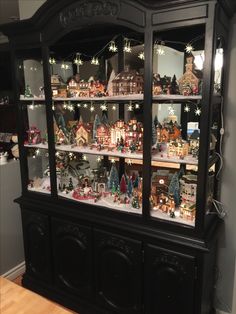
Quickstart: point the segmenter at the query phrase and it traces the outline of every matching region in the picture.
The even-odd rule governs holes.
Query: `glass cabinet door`
[[[44,90],[43,67],[41,53],[41,49],[32,49],[30,52],[30,57],[28,57],[30,51],[17,51],[18,65],[18,71],[17,78],[19,98],[19,109],[21,121],[21,129],[23,141],[22,153],[23,161],[22,161],[25,165],[26,173],[24,174],[26,177],[25,181],[28,191],[32,192],[32,191],[46,194],[50,194],[51,190],[49,160],[47,123]]]
[[[51,86],[53,99],[54,125],[54,137],[56,153],[57,190],[59,196],[75,201],[105,207],[113,210],[138,214],[142,214],[143,136],[143,118],[144,62],[142,58],[143,46],[143,35],[121,27],[119,32],[109,31],[105,40],[97,39],[96,35],[99,31],[96,26],[89,34],[90,42],[86,44],[82,41],[62,49],[62,44],[67,41],[72,35],[78,38],[85,37],[85,33],[79,31],[75,34],[69,34],[49,48],[51,52],[50,58]]]
[[[208,106],[211,104],[205,104],[202,99],[204,84],[203,77],[204,69],[205,25],[197,25],[195,26],[159,32],[154,32],[153,36],[154,40],[153,47],[153,92],[152,115],[152,170],[150,200],[150,216],[154,219],[160,220],[192,227],[194,227],[197,217],[197,211],[204,209],[197,208],[197,204],[199,169],[200,136],[202,128],[202,124],[208,123],[202,116],[202,109],[203,103]],[[215,148],[212,142],[211,153]]]

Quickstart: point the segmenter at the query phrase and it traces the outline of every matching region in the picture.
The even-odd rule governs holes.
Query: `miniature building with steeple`
[[[202,77],[202,72],[198,70],[195,69],[194,61],[194,57],[191,53],[186,59],[186,64],[185,66],[186,70],[182,77],[178,80],[180,94],[185,95],[183,96],[194,95],[198,95],[200,91],[200,85]]]

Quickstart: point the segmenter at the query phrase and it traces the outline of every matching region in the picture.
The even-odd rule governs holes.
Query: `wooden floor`
[[[21,278],[17,278],[15,283],[8,280],[4,278],[0,277],[0,313],[3,314],[68,314],[75,313],[64,308],[42,297],[35,293],[24,288],[20,286],[21,284]]]

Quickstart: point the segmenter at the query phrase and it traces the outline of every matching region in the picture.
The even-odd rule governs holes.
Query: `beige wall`
[[[26,19],[31,17],[38,9],[46,0],[19,0],[19,13],[20,19]]]
[[[235,86],[236,64],[236,14],[231,23],[230,45],[229,48],[230,53],[228,60],[229,64],[226,72],[227,86],[225,95],[225,111],[224,116],[225,128],[224,147],[223,151],[224,157],[224,166],[222,174],[221,189],[221,201],[225,206],[227,213],[225,220],[224,230],[220,235],[220,244],[218,262],[219,277],[216,289],[216,306],[223,311],[230,313],[236,314],[236,298],[235,294],[236,290],[235,273],[236,234],[236,201],[235,197],[236,191],[236,141],[235,137],[236,131],[236,90]]]

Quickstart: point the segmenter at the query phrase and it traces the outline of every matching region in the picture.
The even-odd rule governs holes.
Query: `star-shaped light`
[[[80,108],[81,106],[81,104],[79,102],[77,105],[77,108]]]
[[[200,116],[201,114],[201,110],[198,106],[195,110],[195,114],[196,116]]]
[[[126,38],[124,40],[124,44],[123,51],[129,53],[131,53],[132,49],[131,48],[130,40]]]
[[[94,65],[99,65],[99,61],[98,58],[94,57],[93,57],[91,61],[91,64]]]
[[[82,159],[86,161],[87,160],[87,156],[85,155],[83,155]]]
[[[112,110],[116,111],[114,110],[116,110],[116,106],[114,104],[112,107]]]
[[[77,52],[76,57],[73,62],[75,63],[73,64],[79,65],[83,65],[83,61],[82,61],[80,56],[82,55],[78,53]]]
[[[49,62],[51,65],[56,64],[56,62],[55,58],[51,58],[50,56],[49,61]]]
[[[133,111],[133,107],[132,104],[129,104],[127,108],[128,111]]]
[[[162,42],[161,45],[157,44],[154,45],[154,49],[155,49],[157,55],[161,55],[159,56],[165,55],[164,44],[164,42]]]
[[[101,162],[101,157],[99,155],[96,160],[98,161],[96,162]]]
[[[56,106],[52,105],[52,110],[55,111],[55,107]]]
[[[138,56],[139,59],[144,60],[145,60],[145,57],[144,52],[140,52]]]
[[[190,108],[187,104],[184,108],[184,112],[190,112]]]
[[[113,163],[115,163],[115,159],[113,157],[111,160],[111,163],[115,164]]]
[[[109,45],[109,51],[113,52],[117,52],[118,49],[117,46],[116,46],[114,41],[111,41]]]
[[[101,105],[100,108],[102,111],[107,111],[108,109],[106,104],[105,103]]]
[[[75,111],[74,110],[74,109],[73,105],[68,105],[67,109],[71,112]]]
[[[89,107],[88,106],[86,102],[83,106],[85,108]]]
[[[67,109],[67,104],[64,103],[63,108],[66,109]]]
[[[29,109],[34,110],[34,105],[32,103],[29,107]]]
[[[185,48],[186,53],[190,54],[194,49],[192,45],[189,43],[188,43]]]
[[[36,149],[35,154],[38,155],[40,154],[40,150],[38,149]]]
[[[171,105],[168,109],[169,115],[174,115],[175,113],[175,111],[173,107]]]
[[[91,104],[90,110],[92,113],[95,109],[96,108],[92,105]]]
[[[140,108],[140,104],[136,103],[135,105],[135,109],[139,109]]]
[[[132,165],[132,163],[131,159],[128,159],[127,162],[128,165]]]

